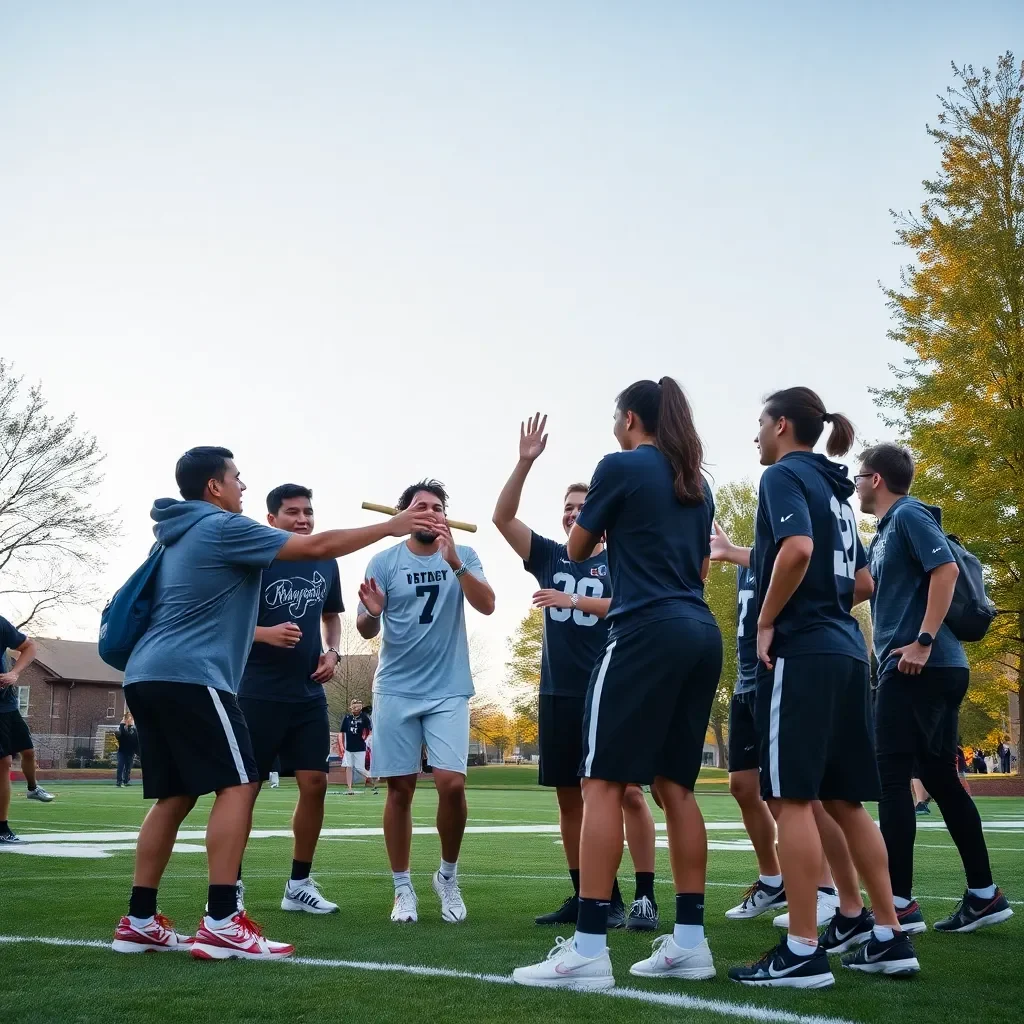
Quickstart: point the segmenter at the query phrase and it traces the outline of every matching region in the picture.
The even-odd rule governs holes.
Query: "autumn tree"
[[[738,672],[736,648],[737,616],[737,600],[736,567],[727,563],[712,563],[705,587],[705,598],[720,627],[723,637],[723,668],[711,713],[710,725],[714,733],[719,752],[719,766],[727,767],[727,748],[725,738],[731,700]],[[745,546],[753,545],[757,500],[757,490],[749,480],[721,485],[715,496],[717,522],[735,544]]]
[[[544,610],[533,607],[522,619],[508,642],[509,656],[506,665],[506,683],[512,715],[513,730],[517,744],[530,746],[536,742],[538,729],[540,675],[543,644]]]
[[[918,468],[914,493],[943,507],[943,527],[959,536],[987,567],[988,588],[1000,612],[984,642],[967,646],[973,664],[996,675],[1021,695],[1024,642],[1024,108],[1024,77],[1011,52],[997,61],[996,70],[953,67],[954,83],[941,98],[938,123],[926,129],[940,150],[940,170],[924,183],[926,198],[917,213],[894,214],[898,242],[913,253],[913,262],[902,270],[900,287],[884,289],[893,323],[888,335],[909,351],[901,366],[892,367],[896,384],[873,392],[886,420],[912,449]]]
[[[47,612],[62,606],[90,604],[99,597],[92,584],[102,566],[102,551],[119,533],[119,525],[110,514],[97,510],[91,502],[102,479],[100,467],[104,457],[94,436],[78,433],[74,415],[58,421],[46,413],[46,403],[39,385],[24,389],[22,378],[12,376],[9,364],[0,359],[0,599],[5,613],[21,630],[45,620]]]

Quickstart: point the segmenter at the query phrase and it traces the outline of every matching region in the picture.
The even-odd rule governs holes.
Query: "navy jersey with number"
[[[578,609],[546,608],[544,612],[543,644],[541,670],[540,693],[561,696],[582,696],[586,693],[594,666],[604,646],[608,631],[607,620]],[[523,563],[526,570],[533,574],[542,589],[559,589],[569,595],[574,593],[582,597],[607,598],[611,593],[607,555],[603,551],[582,563],[574,563],[568,559],[565,545],[532,533],[529,558]]]
[[[866,555],[858,533],[855,517],[848,500],[854,489],[846,468],[819,454],[801,451],[788,453],[779,462],[767,468],[761,476],[752,566],[755,572],[758,610],[763,604],[780,544],[790,536],[805,536],[813,539],[813,552],[803,580],[776,620],[772,653],[777,657],[813,654],[843,654],[868,662],[864,639],[851,612],[856,571],[866,565]]]
[[[362,752],[366,750],[366,742],[365,735],[372,731],[370,718],[363,710],[357,717],[347,713],[342,720],[339,731],[343,734],[345,750],[353,752]]]
[[[757,616],[756,585],[756,577],[752,568],[737,566],[737,677],[734,692],[740,694],[752,691],[755,687],[755,679],[757,662],[756,645]],[[751,552],[751,565],[753,565],[753,552]]]
[[[309,678],[315,671],[322,651],[321,622],[322,614],[344,612],[337,562],[333,560],[309,561],[275,561],[262,574],[257,626],[266,627],[293,621],[302,631],[302,639],[291,649],[254,641],[248,657],[239,692],[240,696],[290,702],[313,700],[326,702],[325,687]]]
[[[710,552],[710,538],[714,516],[714,502],[708,482],[703,481],[704,501],[695,506],[683,506],[675,496],[673,471],[667,458],[657,447],[644,444],[631,451],[622,451],[603,457],[596,470],[577,523],[597,538],[605,534],[613,597],[609,613],[613,630],[670,617],[695,618],[713,625],[716,621],[705,603],[701,570]]]

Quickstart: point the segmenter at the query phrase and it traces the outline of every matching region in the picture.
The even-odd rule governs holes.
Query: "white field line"
[[[800,1014],[718,999],[710,999],[673,992],[658,993],[626,987],[584,994],[590,998],[610,998],[644,1003],[676,1009],[699,1010],[739,1019],[777,1024],[855,1024],[842,1018]],[[511,976],[471,972],[430,966],[315,958],[294,957],[277,962],[296,966],[405,974],[410,976],[474,981],[488,984],[513,985]],[[0,944],[32,943],[53,946],[98,949],[109,949],[109,942],[35,936],[20,936],[0,935]]]

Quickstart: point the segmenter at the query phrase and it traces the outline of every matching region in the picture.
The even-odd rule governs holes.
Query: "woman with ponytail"
[[[702,473],[703,449],[688,402],[677,382],[669,377],[635,382],[617,397],[613,430],[622,451],[606,456],[597,467],[584,504],[567,540],[567,555],[575,562],[583,562],[606,537],[611,584],[610,633],[591,677],[583,728],[583,779],[584,811],[580,849],[580,899],[575,938],[558,944],[544,962],[514,971],[514,981],[529,986],[604,989],[615,985],[606,944],[607,913],[616,869],[622,856],[622,795],[630,783],[648,784],[665,813],[676,894],[676,924],[672,934],[658,938],[652,957],[633,965],[631,973],[639,976],[702,979],[714,977],[716,971],[703,929],[707,844],[704,822],[693,793],[722,661],[722,637],[702,594],[708,569],[714,507],[711,491]]]
[[[772,803],[778,826],[778,851],[789,907],[789,935],[754,964],[730,969],[730,978],[744,984],[821,989],[835,984],[827,954],[858,950],[843,957],[844,966],[871,973],[910,974],[920,970],[912,944],[901,932],[893,902],[884,841],[862,803],[880,796],[869,699],[869,663],[865,644],[851,608],[871,596],[873,584],[849,499],[855,489],[845,468],[812,450],[828,425],[832,426],[825,447],[830,456],[843,456],[854,443],[854,428],[845,415],[828,412],[820,397],[808,388],[795,387],[770,394],[761,413],[756,441],[765,470],[760,481],[752,568],[756,582],[758,664],[755,682],[755,719],[759,738],[762,797]],[[840,891],[841,899],[856,891],[855,909],[841,905],[820,940],[817,933],[817,885],[823,854],[813,807],[818,800],[842,831],[856,869],[870,894],[874,916],[862,907],[855,875]]]

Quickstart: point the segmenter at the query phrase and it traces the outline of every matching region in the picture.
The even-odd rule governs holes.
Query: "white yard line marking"
[[[612,998],[674,1008],[704,1011],[747,1020],[777,1024],[855,1024],[842,1018],[800,1014],[718,999],[708,999],[675,992],[654,992],[626,987],[593,993],[582,993],[591,998]],[[512,979],[509,975],[489,974],[420,965],[296,957],[277,962],[297,966],[406,974],[410,976],[475,981],[489,984],[512,985]],[[109,950],[109,942],[102,941],[30,936],[0,935],[0,944],[32,943],[55,946]]]

